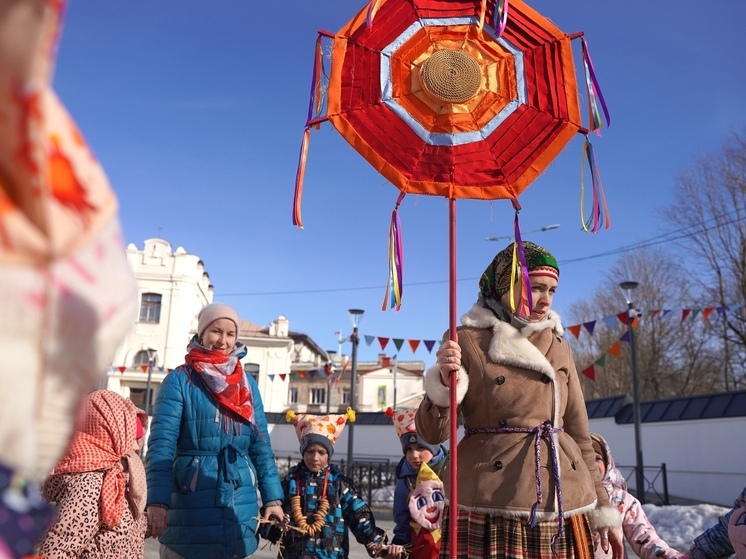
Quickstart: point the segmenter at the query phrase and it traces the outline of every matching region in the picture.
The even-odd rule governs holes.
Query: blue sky
[[[333,0],[262,2],[227,0],[211,3],[180,0],[113,2],[70,0],[58,57],[54,86],[102,163],[118,196],[125,240],[142,248],[144,239],[158,236],[201,257],[215,287],[215,300],[235,305],[242,317],[264,326],[281,314],[289,317],[291,329],[311,335],[324,349],[337,349],[336,330],[351,331],[347,308],[365,309],[360,335],[439,340],[448,323],[448,204],[443,198],[407,195],[400,210],[404,242],[404,297],[401,311],[380,311],[387,279],[386,258],[389,218],[399,192],[350,147],[328,123],[312,133],[303,200],[303,231],[291,224],[294,179],[307,108],[316,30],[338,31],[363,5],[361,1]],[[524,236],[550,248],[561,262],[561,280],[555,308],[564,315],[570,304],[593,291],[616,256],[597,256],[665,233],[659,212],[670,200],[674,179],[700,155],[718,150],[726,134],[746,124],[745,3],[741,0],[715,0],[711,2],[651,0],[535,0],[529,4],[567,32],[584,31],[613,123],[601,138],[592,138],[611,213],[611,229],[594,235],[581,232],[579,208],[582,137],[575,138],[549,168],[520,196],[523,231],[561,223],[558,229]],[[511,235],[512,209],[509,201],[462,201],[457,204],[457,307],[460,316],[475,300],[478,277],[495,253],[510,241],[486,242],[485,237]],[[435,360],[422,348],[414,355],[405,344],[399,358]],[[360,359],[374,359],[381,346],[360,344]]]

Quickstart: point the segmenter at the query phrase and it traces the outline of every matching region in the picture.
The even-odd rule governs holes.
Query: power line
[[[739,216],[725,222],[717,221],[741,211],[737,208],[726,213],[708,218],[703,224],[713,221],[716,222],[709,226],[696,225],[683,227],[666,233],[660,236],[592,255],[558,261],[563,265],[612,256],[640,249],[680,240],[724,226],[741,221]],[[277,291],[228,293],[221,293],[220,297],[263,296],[325,293],[376,290],[381,290],[381,285],[374,286],[329,288],[321,289]],[[406,283],[408,287],[435,285],[448,283],[448,279],[422,282],[414,282]],[[466,277],[455,280],[458,282],[478,280],[478,277]]]

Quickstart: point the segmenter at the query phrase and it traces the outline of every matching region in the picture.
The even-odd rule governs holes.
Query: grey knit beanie
[[[198,338],[201,342],[204,332],[211,323],[219,319],[224,318],[232,320],[238,329],[239,320],[237,312],[233,308],[228,305],[220,303],[211,303],[204,307],[200,312],[198,316],[198,328],[197,330]]]

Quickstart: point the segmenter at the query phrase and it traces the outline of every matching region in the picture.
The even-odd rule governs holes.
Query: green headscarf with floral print
[[[480,293],[487,299],[493,299],[497,301],[510,289],[511,273],[514,243],[510,243],[507,247],[498,253],[483,273],[479,281]],[[539,269],[545,269],[551,276],[559,277],[559,269],[556,259],[549,251],[529,241],[522,242],[529,274]]]

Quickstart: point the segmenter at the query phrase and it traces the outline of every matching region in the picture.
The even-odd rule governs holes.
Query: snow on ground
[[[707,504],[658,506],[646,503],[643,508],[652,524],[660,536],[672,547],[683,552],[687,551],[694,538],[704,531],[717,523],[718,517],[728,512],[730,508]],[[371,504],[378,507],[390,507],[393,503],[394,485],[374,491],[371,500]]]
[[[727,513],[730,509],[710,504],[659,506],[646,504],[642,507],[661,538],[672,547],[682,552],[686,552],[694,538],[710,527],[716,524],[719,516]]]

